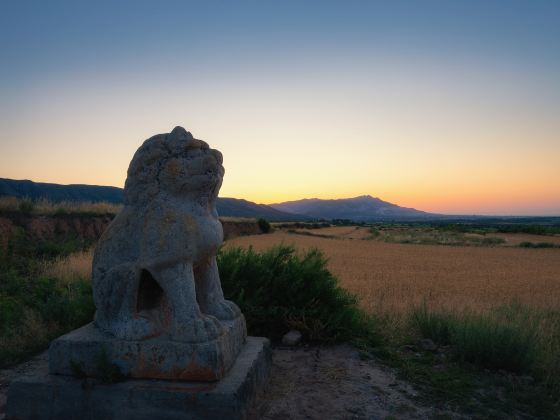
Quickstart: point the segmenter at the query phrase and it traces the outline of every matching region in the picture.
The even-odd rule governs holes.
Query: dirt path
[[[338,346],[334,347],[314,347],[274,348],[271,381],[265,395],[259,399],[253,408],[249,418],[253,420],[316,419],[417,419],[432,418],[443,415],[449,418],[463,418],[459,414],[431,407],[422,406],[415,402],[416,392],[410,384],[396,378],[395,372],[373,360],[362,360],[356,350],[349,346]]]

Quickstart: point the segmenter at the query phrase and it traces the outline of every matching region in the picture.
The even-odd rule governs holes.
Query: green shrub
[[[262,253],[238,248],[223,250],[218,254],[218,262],[224,295],[238,304],[246,317],[250,334],[264,335],[276,341],[292,327],[301,331],[306,339],[322,342],[335,342],[352,340],[373,343],[375,336],[373,319],[359,309],[356,297],[339,287],[337,279],[327,270],[325,257],[317,250],[312,250],[300,257],[291,246],[278,246]]]
[[[271,226],[269,222],[265,219],[263,218],[259,218],[257,222],[261,232],[265,233],[269,233],[271,230]]]

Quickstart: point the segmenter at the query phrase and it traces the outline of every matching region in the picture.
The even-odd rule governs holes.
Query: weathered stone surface
[[[100,238],[95,251],[92,273],[92,283],[96,308],[95,325],[100,331],[89,330],[89,336],[78,333],[53,342],[51,372],[69,374],[70,358],[75,365],[82,365],[86,374],[95,376],[93,365],[94,356],[104,346],[110,362],[120,365],[125,376],[210,381],[221,378],[234,361],[246,337],[245,320],[237,306],[223,297],[215,255],[223,240],[223,231],[217,215],[215,204],[224,173],[221,154],[178,126],[170,133],[155,136],[145,141],[135,154],[130,164],[124,192],[125,205]],[[66,363],[64,359],[67,350],[72,352]]]
[[[6,414],[8,419],[63,419],[74,420],[105,419],[109,420],[196,419],[242,419],[246,417],[248,409],[256,394],[263,391],[268,379],[271,363],[271,351],[269,341],[263,338],[248,337],[247,341],[229,372],[221,381],[212,383],[136,379],[114,384],[102,384],[98,380],[89,378],[84,380],[62,375],[49,375],[46,363],[32,372],[13,381],[9,390]]]
[[[96,307],[95,323],[100,328],[124,340],[140,340],[158,336],[165,336],[174,341],[194,343],[212,341],[224,333],[220,320],[231,320],[241,315],[236,305],[224,299],[215,258],[216,253],[223,240],[223,231],[216,212],[215,203],[223,177],[222,155],[178,126],[171,133],[157,135],[145,141],[135,154],[130,164],[124,192],[125,206],[100,238],[94,254],[92,282]]]
[[[285,345],[290,346],[294,346],[300,343],[302,336],[301,332],[300,332],[296,330],[291,330],[282,337],[282,344]]]
[[[135,378],[172,379],[178,380],[215,381],[223,378],[235,361],[235,358],[243,346],[246,334],[243,316],[234,320],[222,322],[224,333],[215,340],[199,343],[187,343],[168,340],[161,336],[145,340],[133,341],[116,338],[95,327],[92,323],[71,332],[53,341],[49,350],[49,370],[51,374],[75,375],[77,371],[90,377],[102,377],[104,373],[100,367],[100,359],[104,359],[117,366],[123,376]]]

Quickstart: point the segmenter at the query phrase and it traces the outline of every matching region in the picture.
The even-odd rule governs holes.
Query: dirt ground
[[[422,406],[414,399],[418,395],[410,384],[397,378],[393,370],[373,360],[362,360],[356,350],[346,345],[331,347],[313,347],[275,348],[273,354],[273,363],[270,382],[265,395],[258,399],[250,414],[250,420],[319,419],[423,419],[441,416],[449,418],[464,418],[459,413],[455,413],[443,408]]]

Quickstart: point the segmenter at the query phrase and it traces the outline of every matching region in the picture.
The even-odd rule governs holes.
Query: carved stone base
[[[49,374],[46,363],[12,382],[8,392],[6,412],[6,419],[66,419],[70,420],[99,419],[113,420],[192,419],[201,420],[246,419],[248,409],[256,396],[264,390],[268,381],[271,364],[271,350],[269,341],[265,338],[249,337],[233,366],[223,379],[218,382],[209,383],[159,380],[131,379],[116,384],[104,384],[94,378],[79,379],[74,377]]]
[[[235,361],[246,340],[246,328],[244,316],[241,316],[232,321],[221,321],[225,332],[215,340],[199,343],[185,343],[166,340],[164,336],[141,341],[129,341],[118,339],[100,330],[92,322],[53,341],[49,349],[49,370],[51,374],[96,377],[102,377],[107,374],[106,370],[114,364],[123,376],[129,378],[166,379],[210,382],[219,380],[224,377]]]

